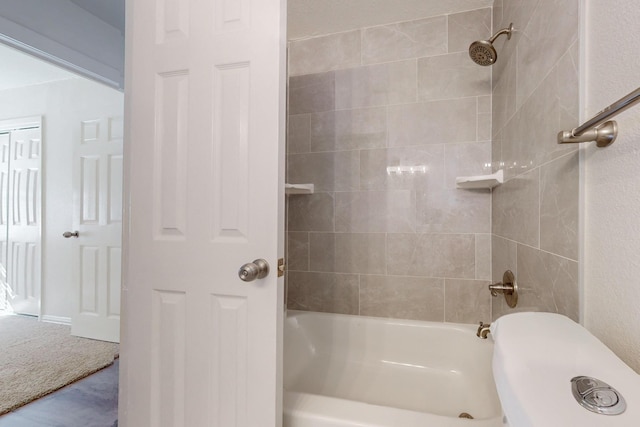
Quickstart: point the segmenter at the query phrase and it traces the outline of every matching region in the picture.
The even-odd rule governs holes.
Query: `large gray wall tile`
[[[409,146],[444,143],[476,141],[477,117],[477,103],[474,97],[451,100],[435,101],[421,103],[398,105],[388,107],[389,146]]]
[[[517,283],[519,279],[517,268],[517,243],[513,241],[502,238],[492,234],[492,283],[502,282],[504,273],[508,270],[514,274]],[[491,319],[495,320],[501,316],[510,312],[515,312],[514,309],[509,308],[502,294],[492,298],[491,310],[492,308]]]
[[[539,243],[540,211],[539,192],[539,168],[519,176],[494,189],[492,201],[492,225],[493,233],[503,237],[537,247]]]
[[[372,108],[335,111],[315,114],[311,115],[310,136],[311,151],[318,151],[349,150],[386,147],[387,134],[386,107]]]
[[[559,158],[541,167],[540,248],[544,250],[576,260],[578,259],[579,180],[579,174],[578,170],[579,160],[578,152]]]
[[[397,276],[378,276],[362,275],[361,279],[360,292],[360,315],[431,321],[444,321],[444,294],[443,279],[407,277]]]
[[[287,155],[287,162],[286,181],[293,184],[300,183],[313,183],[315,191],[321,192],[334,191],[335,167],[335,153],[331,152],[325,152],[323,153],[316,153],[294,154]]]
[[[528,308],[544,311],[554,312],[566,315],[576,321],[579,321],[578,269],[578,262],[522,245],[518,245],[517,253],[518,271],[518,283],[520,294],[518,304],[521,310]]]
[[[488,191],[469,192],[455,189],[455,177],[488,173],[494,166],[489,140],[493,123],[490,70],[471,63],[465,51],[473,39],[486,38],[489,8],[452,15],[363,29],[361,40],[355,40],[357,31],[291,43],[291,74],[289,82],[288,182],[314,182],[317,194],[287,197],[288,244],[293,267],[313,273],[290,270],[287,280],[290,308],[356,313],[360,304],[360,314],[444,321],[444,279],[465,279],[464,284],[476,284],[491,277],[491,252],[490,229],[491,195]],[[476,306],[474,293],[455,281],[450,284],[449,318],[465,321],[462,307]],[[417,172],[397,174],[390,168],[397,167],[421,167]],[[430,101],[418,102],[418,60],[421,65],[420,96]],[[516,55],[507,46],[505,59]],[[354,298],[352,291],[357,288],[360,274],[360,290]],[[562,117],[569,117],[558,107]],[[454,79],[457,85],[446,86]]]
[[[447,52],[447,17],[443,16],[362,29],[362,56],[364,64],[379,63],[419,57],[443,54]]]
[[[479,96],[478,99],[478,113],[492,113],[492,98],[493,94],[491,95],[483,96]]]
[[[560,312],[577,320],[578,308],[577,262],[578,252],[577,226],[579,217],[577,200],[578,190],[577,147],[556,144],[557,131],[576,127],[579,117],[579,81],[578,0],[497,0],[494,4],[494,32],[513,22],[516,30],[510,41],[504,36],[497,40],[498,62],[493,66],[492,135],[492,161],[494,169],[504,168],[507,182],[493,191],[493,207],[492,275],[494,281],[501,281],[504,270],[512,269],[521,288],[518,308],[509,308],[501,297],[492,299],[492,315],[494,319],[503,314],[518,311],[545,311]]]
[[[573,43],[577,40],[579,23],[579,0],[540,0],[527,26],[524,30],[518,44],[517,65],[518,95],[517,104],[521,106],[529,96],[540,83]]]
[[[491,145],[491,164],[493,173],[497,172],[500,170],[504,170],[504,165],[502,161],[502,146],[503,132],[499,132],[492,138]]]
[[[416,228],[418,232],[471,233],[489,233],[491,229],[491,193],[489,189],[479,190],[442,189],[440,190],[418,191],[416,195]]]
[[[571,52],[567,52],[558,64],[538,87],[506,125],[504,131],[502,154],[505,162],[508,166],[508,176],[512,176],[534,168],[577,149],[575,145],[567,144],[563,145],[557,144],[557,133],[563,129],[571,129],[578,125],[578,85],[577,70],[573,63]]]
[[[489,324],[491,313],[491,298],[488,286],[491,283],[487,281],[452,279],[445,279],[445,321],[457,323],[477,323],[481,321]]]
[[[335,76],[334,72],[328,72],[326,73],[289,77],[289,114],[292,115],[317,112],[328,111],[335,109]]]
[[[290,271],[288,275],[288,292],[287,305],[289,309],[350,314],[358,314],[359,308],[359,280],[358,275],[309,272],[298,272]]]
[[[494,32],[501,28],[506,27],[511,23],[514,23],[514,26],[521,31],[526,28],[532,16],[534,10],[539,2],[539,0],[500,0],[499,4],[494,4],[494,9],[497,5],[501,14],[498,19],[494,19]]]
[[[493,94],[492,105],[492,134],[495,136],[507,123],[516,112],[516,59],[514,55],[513,57],[500,59],[505,63],[503,73],[499,76],[494,72]]]
[[[400,190],[393,191],[368,191],[335,193],[335,231],[346,232],[411,232],[415,230],[415,195],[412,191]]]
[[[491,145],[488,141],[478,143],[464,143],[446,144],[444,148],[445,152],[445,179],[444,183],[446,188],[452,189],[456,188],[456,178],[466,176],[483,175],[491,173]]]
[[[332,193],[316,193],[309,195],[296,195],[288,196],[288,201],[289,205],[287,219],[287,226],[289,231],[334,231],[334,197]]]
[[[434,277],[461,278],[473,279],[475,275],[475,236],[471,234],[387,234],[387,266],[388,274]]]
[[[346,70],[335,71],[336,95],[336,106],[337,110],[356,108],[379,106],[411,102],[416,100],[417,75],[416,66],[416,60],[405,61],[360,67]]]
[[[287,130],[287,139],[286,143],[287,153],[304,153],[310,151],[310,116],[306,113],[301,115],[291,115],[288,117]]]
[[[579,104],[578,0],[498,0],[494,5],[494,32],[513,22],[516,30],[510,41],[503,36],[494,44],[499,53],[497,62],[493,69],[493,99],[492,160],[494,168],[504,168],[507,182],[493,191],[493,223],[492,272],[494,281],[501,281],[504,270],[512,269],[520,286],[520,298],[516,309],[507,308],[503,298],[493,298],[492,310],[494,319],[503,314],[522,310],[557,311],[578,319],[577,263],[566,257],[577,259],[578,248],[577,235],[578,211],[577,207],[578,179],[576,146],[557,145],[556,138],[557,131],[574,128],[578,124]]]
[[[317,233],[313,232],[309,234],[309,270],[319,272],[335,272],[335,234],[326,232],[324,233]]]
[[[492,17],[491,12],[491,8],[483,8],[465,12],[448,15],[448,52],[457,52],[462,51],[467,52],[470,44],[476,40],[487,40],[491,35],[491,23]]]
[[[287,234],[287,270],[292,271],[307,271],[309,268],[309,233],[305,232],[295,232],[289,231]]]
[[[461,52],[444,55],[418,59],[418,100],[423,101],[489,95],[491,91],[491,69],[487,67],[481,67],[470,60],[468,52]]]
[[[360,30],[356,30],[303,40],[298,40],[290,42],[289,47],[289,74],[293,76],[317,73],[334,70],[360,66],[361,46],[361,39]]]
[[[505,239],[495,235],[492,235],[492,245],[491,249],[492,255],[492,283],[502,282],[504,273],[508,270],[512,271],[516,277],[516,281],[518,276],[517,267],[517,243],[513,241]]]
[[[476,280],[492,280],[491,270],[492,266],[491,261],[492,247],[491,234],[476,234]]]
[[[360,181],[362,190],[374,190],[419,189],[425,191],[429,189],[439,189],[443,187],[444,169],[444,144],[432,144],[418,147],[405,147],[371,150],[362,150],[360,154]],[[387,171],[389,167],[408,167],[425,168],[425,172],[420,171],[413,173],[400,173]]]
[[[335,271],[346,273],[379,274],[386,274],[386,261],[385,257],[386,237],[384,233],[335,233]]]
[[[288,154],[287,182],[292,183],[313,183],[315,191],[321,192],[328,191],[346,191],[359,189],[359,152],[346,151],[344,152],[325,152],[315,153],[293,154]]]

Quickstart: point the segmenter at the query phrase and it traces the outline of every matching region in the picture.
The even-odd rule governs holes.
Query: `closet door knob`
[[[78,238],[79,236],[79,230],[78,232],[77,230],[73,232],[67,231],[63,233],[63,237],[66,238],[72,238],[70,237]]]

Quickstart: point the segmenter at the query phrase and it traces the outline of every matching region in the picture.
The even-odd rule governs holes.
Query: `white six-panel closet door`
[[[9,150],[5,151],[6,145],[0,142],[2,165],[6,165],[5,160],[8,156],[8,181],[6,187],[0,182],[0,186],[7,191],[7,204],[3,206],[2,218],[6,209],[7,226],[6,249],[7,260],[6,265],[7,286],[10,294],[10,303],[15,313],[34,315],[39,315],[40,307],[41,263],[41,163],[42,145],[40,128],[14,130],[10,133]],[[4,180],[0,173],[0,181]]]

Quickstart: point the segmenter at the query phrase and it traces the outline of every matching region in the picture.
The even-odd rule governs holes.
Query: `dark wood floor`
[[[74,383],[40,399],[26,405],[0,417],[0,427],[117,427],[118,383],[118,375],[119,363],[117,359],[114,364],[88,377]]]

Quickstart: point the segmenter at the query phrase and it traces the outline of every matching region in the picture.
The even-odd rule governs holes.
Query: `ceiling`
[[[3,65],[0,68],[0,90],[10,89],[17,87],[27,86],[78,77],[76,75],[53,65],[12,48],[0,44],[0,61]]]
[[[0,62],[2,66],[0,70],[0,90],[4,90],[14,88],[73,78],[77,78],[78,76],[61,68],[0,43]],[[125,17],[125,0],[69,0],[73,3],[124,33]]]
[[[125,21],[125,0],[72,0],[70,1],[109,24],[119,29],[124,35]]]

